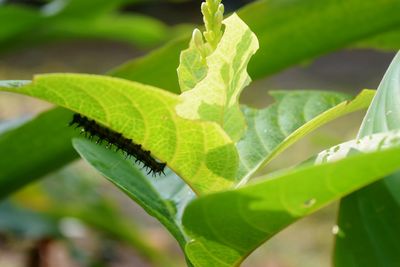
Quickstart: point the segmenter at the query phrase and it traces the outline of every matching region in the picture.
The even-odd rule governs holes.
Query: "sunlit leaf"
[[[38,75],[32,83],[22,87],[14,88],[4,87],[4,90],[37,97],[82,114],[91,118],[141,145],[145,150],[149,150],[154,157],[165,163],[187,182],[197,194],[202,194],[231,187],[234,182],[238,159],[235,147],[231,140],[219,126],[210,122],[202,122],[183,119],[175,113],[174,108],[179,100],[178,96],[157,88],[119,79],[104,76],[69,74]]]
[[[272,94],[277,102],[266,108],[261,110],[245,107],[243,110],[249,127],[243,139],[237,145],[240,157],[240,165],[237,178],[244,184],[255,172],[288,147],[309,133],[321,126],[337,118],[364,108],[368,106],[374,94],[373,90],[364,90],[352,100],[344,101],[348,96],[338,93],[315,91],[277,91]]]
[[[181,95],[182,102],[177,105],[176,109],[178,114],[184,118],[202,120],[214,121],[220,124],[233,140],[238,140],[242,135],[245,129],[245,123],[243,115],[240,110],[238,99],[243,88],[249,84],[251,80],[247,73],[247,65],[251,57],[258,48],[258,43],[257,38],[243,21],[234,13],[222,23],[225,25],[225,30],[221,40],[214,52],[206,58],[207,64],[207,73],[204,78],[197,83],[191,90],[184,91]],[[181,70],[180,76],[185,75]],[[185,64],[190,64],[193,62],[189,61]]]
[[[357,154],[336,162],[317,165],[305,166],[287,171],[279,172],[275,175],[264,177],[264,180],[235,190],[208,195],[191,202],[185,212],[183,221],[186,231],[193,237],[193,241],[187,245],[185,250],[191,261],[196,267],[217,266],[238,266],[253,250],[284,228],[299,219],[310,214],[336,200],[399,169],[400,165],[400,148],[396,148],[365,154]]]

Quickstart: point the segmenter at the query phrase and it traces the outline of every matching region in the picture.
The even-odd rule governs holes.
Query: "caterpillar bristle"
[[[94,120],[88,118],[77,113],[75,113],[71,121],[68,125],[71,126],[76,125],[75,129],[81,127],[81,131],[80,134],[84,134],[84,136],[90,140],[93,140],[94,137],[97,137],[96,144],[102,144],[104,139],[107,143],[106,148],[111,149],[113,146],[116,147],[116,152],[122,150],[125,154],[126,159],[133,157],[135,158],[135,163],[141,163],[147,172],[148,175],[152,174],[152,176],[155,176],[163,174],[165,175],[164,170],[166,166],[166,163],[159,162],[154,159],[151,155],[150,151],[143,150],[141,145],[135,143],[130,139],[126,138],[120,133],[116,132],[101,125]]]

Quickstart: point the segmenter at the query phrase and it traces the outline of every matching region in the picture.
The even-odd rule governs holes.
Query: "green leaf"
[[[348,196],[341,201],[340,206],[340,211],[338,217],[338,224],[339,234],[336,236],[334,256],[334,262],[335,266],[355,267],[362,266],[368,267],[383,266],[397,266],[400,261],[399,251],[400,247],[397,237],[399,233],[400,215],[399,209],[400,203],[398,198],[400,194],[399,188],[400,173],[398,172],[392,175],[388,176],[383,180],[376,182]],[[393,188],[393,184],[398,185]]]
[[[54,171],[67,164],[73,160],[78,158],[78,154],[75,152],[70,143],[70,140],[74,135],[71,128],[66,128],[65,122],[71,120],[73,112],[59,108],[56,108],[45,112],[34,118],[27,124],[15,129],[9,130],[4,136],[0,136],[0,145],[1,151],[10,151],[7,153],[0,153],[0,167],[2,171],[0,174],[0,197],[1,199],[19,189],[23,186],[40,178],[45,175]],[[134,76],[124,78],[131,78],[136,79],[144,83],[150,83],[162,77],[163,69],[156,69],[161,74],[154,77],[151,65],[157,61],[157,51],[137,63],[143,66],[148,66],[148,69],[144,68],[142,72],[138,71]],[[15,88],[24,85],[28,81],[8,81],[6,82],[0,82],[0,87],[4,87]],[[178,59],[171,58],[168,60],[176,60],[178,66]],[[186,45],[182,42],[182,49]],[[120,73],[121,77],[124,77],[124,73]],[[175,91],[171,92],[179,92],[178,87]]]
[[[400,176],[396,174],[352,194],[341,201],[338,224],[343,234],[337,236],[334,260],[336,266],[397,266],[400,262],[400,256],[398,252],[400,248],[400,243],[395,237],[400,236],[400,205],[398,192]],[[398,53],[386,73],[380,85],[359,131],[359,137],[381,132],[400,129],[400,53]],[[355,243],[364,245],[355,247]]]
[[[193,89],[184,92],[180,95],[182,102],[177,105],[176,109],[178,114],[185,118],[194,120],[199,119],[210,121],[214,121],[221,125],[233,140],[236,141],[241,137],[245,129],[245,121],[239,107],[238,99],[243,88],[249,84],[251,80],[247,73],[247,65],[251,57],[258,48],[258,43],[257,38],[243,21],[235,14],[223,21],[225,28],[224,33],[215,51],[206,58],[207,66],[207,73],[205,77],[195,85]],[[183,64],[187,63],[191,64],[191,61],[184,61]]]
[[[237,13],[256,35],[259,40],[260,48],[249,63],[249,73],[252,79],[258,79],[275,73],[287,68],[310,60],[327,53],[353,45],[360,41],[380,35],[389,30],[400,29],[400,18],[397,13],[400,8],[400,2],[396,0],[377,1],[373,0],[293,0],[289,1],[275,0],[257,1],[242,8]],[[162,69],[162,75],[158,77],[151,72],[155,79],[154,85],[164,88],[178,90],[179,84],[176,75],[176,68],[181,50],[185,49],[191,37],[187,34],[185,39],[175,41],[151,55],[151,61],[144,58],[139,59],[140,63],[135,59],[114,70],[113,75],[128,77],[137,77],[136,72],[140,72],[145,75],[144,69],[151,70]],[[375,48],[373,44],[368,48]]]
[[[359,132],[360,137],[380,132],[383,132],[400,129],[400,78],[400,53],[398,53],[385,74],[381,83],[364,119]]]
[[[150,151],[155,158],[167,163],[170,168],[187,182],[198,195],[231,187],[234,183],[238,162],[235,146],[230,139],[220,127],[214,123],[188,120],[183,119],[174,112],[174,108],[179,100],[178,96],[157,88],[106,76],[70,74],[38,75],[31,84],[17,88],[2,88],[5,90],[40,98],[82,114],[119,133],[139,144],[146,150]]]
[[[195,239],[186,246],[186,253],[194,266],[237,266],[255,249],[261,244],[288,225],[303,217],[308,215],[347,194],[379,179],[399,169],[400,165],[400,147],[366,154],[357,154],[336,162],[309,166],[305,166],[266,177],[261,182],[250,184],[235,190],[208,195],[191,202],[185,211],[183,219],[183,223],[188,234]]]
[[[110,181],[146,210],[146,212],[158,219],[171,233],[177,240],[182,247],[184,247],[186,238],[179,225],[179,220],[177,211],[179,202],[175,202],[171,199],[163,198],[159,188],[155,188],[149,178],[148,178],[134,166],[132,159],[126,159],[122,154],[114,152],[94,143],[84,139],[74,139],[73,143],[74,147],[84,159],[101,173]],[[152,179],[167,180],[170,184],[169,186],[176,188],[178,192],[185,185],[170,173],[165,177],[152,178]],[[157,184],[157,181],[152,182]]]
[[[261,110],[244,107],[243,110],[248,125],[248,129],[244,137],[237,145],[240,157],[240,165],[237,179],[244,183],[259,169],[288,147],[306,135],[324,124],[337,118],[367,107],[372,99],[375,91],[369,90],[364,90],[351,101],[343,101],[349,97],[339,93],[316,91],[279,91],[271,93],[277,102],[270,106]]]
[[[68,126],[68,122],[72,116],[70,112],[59,107],[48,112],[42,113],[39,116],[19,127],[5,132],[0,135],[0,199],[34,180],[60,168],[77,157],[77,156],[70,143],[65,141],[71,139],[76,133]]]
[[[134,165],[132,159],[128,159],[120,153],[116,153],[106,148],[84,139],[74,139],[73,142],[74,147],[83,158],[111,182],[136,202],[150,215],[159,220],[174,237],[178,242],[183,250],[188,238],[183,230],[181,221],[184,207],[196,196],[185,183],[171,171],[167,171],[165,177],[149,178]],[[119,220],[120,227],[114,223],[111,225],[107,223],[101,225],[107,232],[114,233],[120,238],[124,238],[120,228],[129,226]],[[161,266],[167,266],[167,263],[172,261],[164,257],[160,259],[160,255],[151,254],[146,256],[153,256],[150,258]],[[93,221],[82,213],[77,213],[83,215],[84,221]],[[95,220],[96,227],[102,220]]]

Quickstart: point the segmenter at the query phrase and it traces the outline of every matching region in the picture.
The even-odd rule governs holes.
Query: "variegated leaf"
[[[251,56],[255,53],[258,48],[258,41],[256,36],[240,18],[235,14],[224,20],[225,30],[224,34],[218,46],[214,52],[205,59],[208,67],[207,73],[203,79],[195,85],[193,89],[186,91],[181,94],[181,103],[177,105],[176,109],[178,114],[185,118],[194,120],[199,119],[203,120],[214,121],[221,125],[233,140],[236,141],[241,137],[245,129],[245,122],[244,117],[239,107],[238,100],[240,94],[244,87],[248,85],[251,80],[247,72],[247,66]]]

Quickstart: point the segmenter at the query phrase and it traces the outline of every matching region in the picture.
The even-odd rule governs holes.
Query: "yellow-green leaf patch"
[[[258,48],[258,41],[256,36],[244,22],[235,14],[224,20],[225,30],[222,38],[215,51],[206,58],[207,66],[207,74],[190,90],[184,91],[180,97],[182,102],[177,105],[176,109],[178,114],[185,118],[193,120],[203,120],[214,121],[221,125],[231,138],[236,141],[241,137],[245,129],[245,121],[239,107],[238,98],[243,88],[249,84],[251,80],[246,69],[251,56],[255,53]],[[194,55],[195,57],[192,61],[187,57],[183,64],[198,62],[198,55]],[[199,76],[204,71],[204,68],[199,68]]]
[[[121,133],[126,137],[141,145],[157,159],[164,162],[188,183],[196,193],[200,194],[225,189],[231,187],[234,181],[238,162],[236,150],[233,143],[220,126],[212,122],[203,122],[184,119],[176,114],[174,108],[179,101],[178,96],[157,88],[116,78],[92,75],[65,74],[37,75],[33,82],[25,86],[17,88],[4,87],[3,90],[24,94],[40,98],[82,114],[115,131]]]

